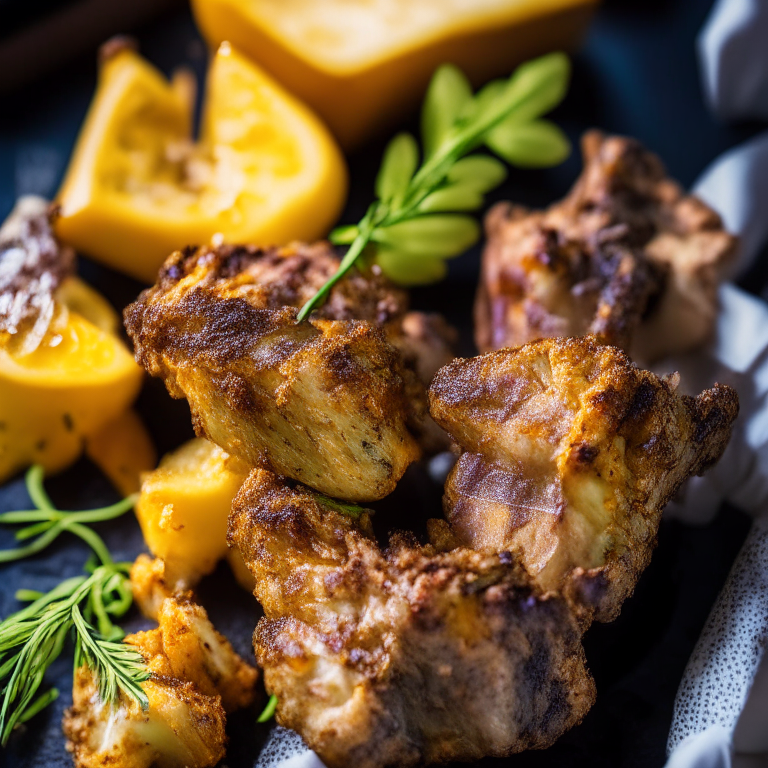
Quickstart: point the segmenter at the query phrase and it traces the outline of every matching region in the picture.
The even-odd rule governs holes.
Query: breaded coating
[[[172,597],[174,590],[173,586],[166,580],[165,565],[162,559],[153,558],[143,553],[138,555],[130,569],[130,579],[134,601],[143,615],[150,619],[157,620],[161,606],[166,598]]]
[[[604,135],[592,130],[583,139],[584,171],[568,196],[545,211],[530,211],[506,202],[496,205],[486,218],[487,244],[482,257],[481,278],[475,306],[476,342],[482,352],[517,345],[540,338],[594,334],[604,343],[620,346],[644,363],[694,348],[711,337],[717,312],[717,288],[724,267],[735,254],[737,240],[724,231],[719,216],[699,199],[685,194],[680,185],[668,178],[660,160],[633,139]]]
[[[164,599],[158,611],[159,628],[126,637],[125,642],[136,647],[145,659],[152,676],[143,686],[149,700],[149,709],[143,712],[139,704],[122,693],[115,708],[101,702],[97,681],[86,665],[76,671],[73,690],[73,705],[65,714],[63,728],[77,768],[206,768],[219,762],[225,755],[225,714],[253,702],[258,672],[239,657],[225,639],[215,631],[202,607],[194,603],[188,594]]]
[[[408,424],[416,412],[406,389],[407,376],[400,353],[386,340],[385,331],[366,320],[319,319],[296,324],[297,309],[285,305],[285,285],[261,284],[264,250],[226,246],[177,252],[165,262],[156,285],[146,291],[125,311],[126,326],[134,341],[137,359],[152,375],[162,377],[172,395],[188,399],[196,431],[251,466],[268,468],[331,495],[353,501],[375,500],[389,494],[409,464],[421,454]],[[399,309],[392,292],[373,276],[363,306],[381,322]],[[343,315],[348,293],[357,289],[342,284],[339,296],[330,300],[331,308]],[[277,269],[299,276],[276,257]],[[298,287],[298,301],[303,300],[303,288]],[[422,410],[427,402],[421,388]]]
[[[738,397],[730,387],[718,384],[694,398],[676,393],[677,377],[660,378],[636,367],[620,349],[600,345],[594,338],[547,339],[469,359],[456,360],[437,374],[430,390],[431,414],[464,450],[447,481],[443,505],[452,537],[445,534],[444,523],[433,523],[432,530],[441,541],[486,553],[511,552],[544,591],[563,592],[601,622],[614,619],[650,559],[663,509],[687,477],[701,473],[722,456],[738,411]]]
[[[230,520],[230,543],[239,548],[256,581],[254,593],[266,611],[255,632],[254,643],[268,690],[278,696],[277,721],[296,730],[329,768],[373,768],[506,755],[529,748],[544,748],[581,719],[594,701],[594,684],[586,669],[579,626],[564,601],[555,596],[544,597],[523,571],[506,555],[486,555],[462,549],[440,554],[401,535],[383,552],[371,536],[369,513],[358,508],[341,512],[339,505],[263,470],[253,471],[236,498]]]

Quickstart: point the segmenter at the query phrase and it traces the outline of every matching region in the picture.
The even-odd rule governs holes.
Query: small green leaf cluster
[[[482,208],[485,194],[502,182],[507,172],[503,163],[490,155],[469,155],[484,146],[514,166],[541,167],[557,164],[566,158],[571,149],[565,134],[553,123],[541,118],[562,100],[569,82],[570,66],[567,56],[556,52],[521,65],[510,78],[492,81],[475,94],[463,72],[449,64],[438,69],[430,84],[423,108],[421,126],[423,150],[421,157],[416,139],[409,133],[401,133],[388,144],[376,182],[376,199],[358,225],[341,227],[331,232],[330,240],[337,245],[350,245],[337,272],[298,313],[301,321],[324,300],[331,288],[364,255],[376,261],[384,273],[394,281],[409,286],[437,281],[446,274],[445,260],[460,254],[477,241],[481,232],[477,220],[466,213]]]
[[[130,564],[114,562],[103,540],[85,524],[114,518],[130,510],[135,502],[134,496],[106,508],[78,512],[65,512],[55,508],[43,486],[43,469],[37,465],[28,471],[26,478],[27,489],[36,509],[11,512],[0,515],[0,522],[28,525],[16,534],[18,540],[39,537],[30,545],[0,552],[0,562],[8,562],[35,554],[51,544],[64,530],[74,533],[88,543],[94,555],[86,565],[86,574],[66,580],[46,594],[22,589],[15,596],[20,600],[31,604],[0,622],[0,694],[3,698],[0,713],[0,743],[5,746],[14,727],[28,720],[57,698],[58,690],[50,689],[38,696],[46,671],[61,653],[67,639],[72,635],[75,645],[74,668],[87,664],[97,678],[102,701],[115,703],[121,690],[146,709],[149,702],[140,684],[150,677],[139,651],[121,642],[124,632],[113,622],[126,614],[134,601],[129,580]]]

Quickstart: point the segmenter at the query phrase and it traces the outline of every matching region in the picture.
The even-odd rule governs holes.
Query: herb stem
[[[341,261],[336,272],[323,286],[302,308],[298,314],[297,321],[301,322],[306,319],[316,306],[323,302],[333,288],[347,273],[356,262],[370,240],[375,228],[373,222],[378,208],[375,204],[370,206],[359,226],[359,232]]]
[[[269,699],[267,704],[262,712],[257,719],[257,723],[264,723],[270,720],[274,715],[278,702],[278,697],[274,694],[272,694]]]
[[[86,526],[91,523],[101,522],[119,517],[135,506],[138,495],[134,494],[108,506],[92,510],[74,511],[63,511],[55,508],[43,485],[44,473],[42,466],[36,465],[28,470],[25,480],[28,493],[37,509],[13,511],[0,514],[0,523],[12,524],[32,523],[14,534],[17,540],[21,541],[38,536],[30,545],[0,551],[0,563],[12,562],[37,554],[52,544],[62,532],[67,531],[81,538],[93,551],[103,564],[113,563],[105,543],[96,532]]]
[[[34,466],[26,473],[26,486],[35,509],[9,512],[0,515],[0,523],[28,524],[15,533],[18,541],[36,537],[26,546],[0,551],[0,563],[18,560],[38,553],[47,547],[63,532],[70,532],[84,541],[93,552],[85,567],[87,574],[66,580],[46,594],[24,588],[16,593],[17,599],[30,604],[0,622],[0,745],[6,744],[15,726],[28,720],[58,697],[58,691],[53,689],[38,695],[46,671],[60,654],[72,630],[75,635],[75,668],[86,663],[98,681],[100,696],[105,703],[114,704],[120,691],[137,700],[145,710],[149,703],[141,685],[150,675],[138,650],[121,642],[124,632],[112,620],[124,615],[132,604],[133,596],[128,578],[130,563],[115,563],[104,541],[88,524],[116,518],[133,508],[136,495],[99,509],[69,512],[56,509],[43,485],[44,473],[42,467]]]
[[[55,508],[44,488],[43,482],[44,474],[44,468],[40,465],[33,465],[28,471],[25,478],[25,483],[27,491],[34,505],[40,510],[53,511]]]
[[[298,321],[305,321],[366,251],[374,258],[385,275],[404,285],[433,282],[445,274],[444,260],[460,254],[477,240],[480,228],[465,213],[483,207],[484,195],[505,177],[504,165],[487,155],[484,161],[457,166],[465,155],[485,145],[510,163],[529,167],[554,165],[566,158],[570,146],[566,135],[550,121],[539,119],[564,97],[569,73],[568,58],[555,52],[521,66],[508,79],[491,82],[474,95],[466,76],[449,64],[437,70],[428,89],[422,116],[423,153],[421,166],[416,138],[406,133],[397,135],[388,145],[376,182],[377,199],[357,226],[341,227],[330,234],[332,243],[350,245],[336,271],[298,313]]]

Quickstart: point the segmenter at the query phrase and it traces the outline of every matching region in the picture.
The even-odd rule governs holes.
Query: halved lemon
[[[269,76],[225,43],[221,45],[210,66],[199,142],[192,141],[192,101],[185,77],[169,81],[133,50],[123,47],[102,63],[97,90],[58,197],[61,208],[56,224],[57,235],[80,251],[144,282],[153,282],[160,264],[171,252],[186,245],[207,243],[215,236],[228,242],[244,242],[260,245],[284,244],[296,239],[311,240],[324,235],[336,219],[346,196],[347,176],[343,157],[326,128],[315,115]]]

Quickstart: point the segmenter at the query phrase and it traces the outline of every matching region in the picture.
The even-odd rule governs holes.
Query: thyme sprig
[[[138,701],[144,710],[149,702],[140,684],[150,677],[142,656],[137,650],[121,642],[124,632],[113,621],[125,615],[132,603],[132,592],[128,578],[130,563],[114,562],[102,538],[85,524],[114,518],[132,508],[135,499],[130,497],[115,505],[85,512],[64,512],[55,508],[44,489],[42,467],[34,466],[28,472],[26,478],[27,489],[36,509],[0,514],[0,522],[30,524],[16,534],[18,540],[38,536],[32,545],[0,552],[0,562],[6,562],[35,554],[49,545],[64,530],[77,534],[92,548],[93,556],[86,566],[86,574],[66,580],[46,594],[30,590],[18,590],[16,597],[29,605],[6,618],[0,625],[0,693],[3,697],[0,712],[0,744],[5,746],[15,726],[28,720],[57,698],[59,692],[53,688],[38,695],[46,671],[61,653],[68,637],[73,636],[75,644],[74,668],[87,664],[97,679],[102,700],[113,704],[121,691]]]
[[[509,79],[492,81],[475,94],[463,73],[451,64],[438,68],[428,89],[422,114],[422,154],[420,166],[417,139],[405,132],[395,137],[387,147],[376,182],[376,198],[357,225],[337,228],[329,237],[336,245],[350,245],[336,272],[301,310],[297,319],[303,320],[324,301],[331,289],[365,254],[376,261],[384,273],[396,282],[409,285],[439,281],[446,272],[445,260],[463,252],[479,238],[479,227],[475,218],[458,212],[474,211],[482,206],[485,195],[506,177],[506,167],[489,155],[465,156],[484,145],[511,164],[528,167],[542,167],[560,163],[568,154],[571,146],[560,128],[540,117],[559,103],[567,90],[570,68],[567,56],[556,52],[521,65]]]

